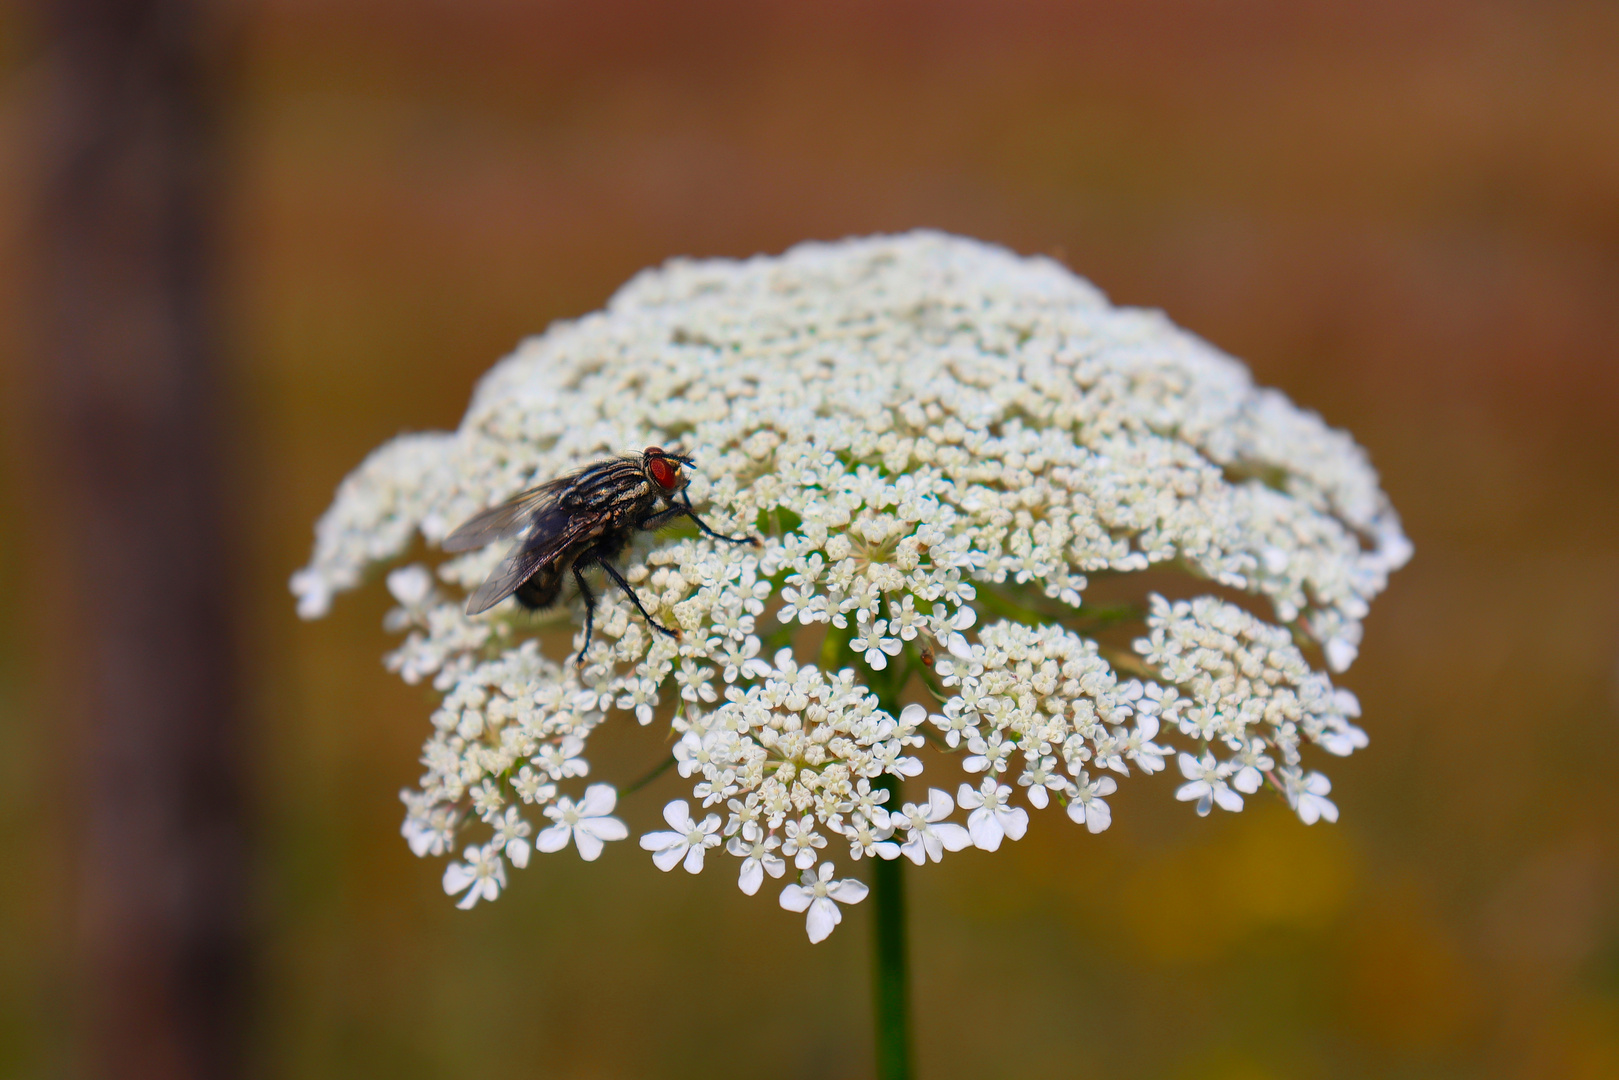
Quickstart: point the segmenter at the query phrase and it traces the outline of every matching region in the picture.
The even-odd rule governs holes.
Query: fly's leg
[[[672,630],[663,626],[652,618],[642,605],[634,590],[618,570],[608,562],[602,560],[599,564],[610,577],[615,581],[645,619],[653,628],[670,637],[678,640],[681,636],[680,630]]]
[[[684,515],[687,511],[684,507],[677,505],[649,514],[635,523],[636,529],[652,531],[660,528],[676,516]]]
[[[760,547],[760,541],[754,537],[732,537],[721,534],[714,530],[698,516],[691,503],[689,494],[683,489],[681,494],[684,505],[670,511],[671,516],[676,513],[682,513],[696,523],[701,532],[711,537],[735,544],[750,544],[756,547]]]
[[[580,563],[577,559],[573,564],[572,572],[586,606],[585,637],[584,643],[576,658],[576,664],[582,666],[593,636],[593,614],[596,597],[590,589],[583,575]]]

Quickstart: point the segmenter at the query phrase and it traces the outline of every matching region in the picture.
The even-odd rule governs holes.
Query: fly
[[[638,530],[655,530],[678,516],[689,517],[705,535],[730,543],[759,545],[757,538],[724,536],[713,529],[693,510],[683,469],[695,465],[689,455],[652,446],[639,453],[602,461],[520,493],[504,503],[475,515],[445,538],[441,547],[448,553],[467,551],[519,536],[511,552],[468,599],[466,614],[476,616],[511,595],[525,609],[538,610],[551,606],[560,595],[565,574],[571,572],[586,606],[585,641],[578,658],[581,664],[592,639],[595,598],[582,570],[597,565],[617,584],[652,628],[674,639],[681,634],[654,621],[613,562]]]

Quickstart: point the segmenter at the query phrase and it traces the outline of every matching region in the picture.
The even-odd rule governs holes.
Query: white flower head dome
[[[640,842],[660,867],[696,872],[729,854],[747,893],[793,866],[804,876],[779,894],[819,941],[865,888],[833,877],[833,860],[908,857],[920,863],[1022,837],[1030,808],[1060,807],[1091,832],[1107,828],[1116,779],[1178,766],[1177,796],[1206,814],[1269,786],[1309,823],[1338,814],[1315,760],[1365,746],[1354,697],[1329,679],[1354,661],[1368,604],[1412,551],[1362,449],[1277,392],[1255,387],[1243,366],[1153,312],[1117,308],[1060,265],[969,240],[926,232],[796,247],[779,258],[672,262],[636,276],[605,309],[530,339],[483,378],[459,431],[405,435],[378,449],[347,479],[318,527],[314,559],[292,579],[302,616],[316,618],[371,565],[400,557],[418,532],[433,548],[460,522],[522,490],[607,457],[657,444],[693,455],[690,495],[705,520],[721,533],[758,535],[762,547],[718,543],[690,528],[641,533],[618,563],[650,615],[682,635],[656,634],[612,584],[598,590],[594,640],[579,662],[541,651],[537,621],[510,601],[468,618],[464,599],[504,556],[506,544],[392,572],[390,629],[408,633],[388,666],[443,691],[402,831],[418,855],[459,855],[444,878],[463,906],[494,897],[531,854],[571,846],[588,859],[625,836],[612,780],[588,772],[588,739],[598,724],[673,717],[677,770],[693,787]],[[917,802],[890,801],[887,778],[909,778]],[[582,602],[567,595],[554,616],[583,627]],[[930,702],[898,708],[901,691]]]

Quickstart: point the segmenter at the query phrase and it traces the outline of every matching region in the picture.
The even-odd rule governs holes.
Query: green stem
[[[1139,605],[1123,604],[1101,607],[1090,605],[1076,608],[1047,598],[1031,590],[1005,585],[979,584],[975,603],[989,613],[1032,625],[1055,622],[1083,634],[1093,634],[1122,622],[1138,621],[1144,618],[1146,612]]]
[[[672,753],[646,774],[620,792],[620,797],[626,797],[647,786],[676,764],[676,759]]]
[[[877,1080],[909,1080],[913,1077],[908,946],[903,865],[902,860],[873,859],[871,890],[873,939],[872,946],[873,996],[876,1026],[875,1039]],[[868,685],[878,697],[881,709],[896,717],[901,709],[900,699],[911,668],[908,649],[881,672],[869,671]],[[903,792],[902,777],[885,773],[875,779],[873,786],[889,792],[885,806],[892,812],[900,808]]]
[[[913,1076],[908,945],[902,860],[873,859],[871,872],[873,1005],[875,1016],[876,1077],[880,1080],[910,1080]],[[829,627],[820,658],[823,669],[831,672],[852,665],[862,672],[867,687],[877,696],[880,708],[897,718],[901,708],[900,698],[912,670],[909,649],[881,672],[868,668],[849,648],[850,628]],[[902,780],[898,775],[884,774],[874,779],[871,786],[888,792],[887,809],[897,812],[902,800]]]
[[[877,1080],[909,1080],[913,1075],[912,1058],[908,945],[905,906],[903,860],[873,860],[871,893],[873,937],[873,991],[876,1026],[875,1037]],[[897,810],[900,800],[900,778],[885,773],[874,785],[890,792],[889,805]]]

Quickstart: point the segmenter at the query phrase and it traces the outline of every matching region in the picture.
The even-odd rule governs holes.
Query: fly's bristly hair
[[[654,446],[636,454],[605,460],[525,491],[465,522],[442,541],[443,550],[451,553],[472,550],[500,540],[519,538],[509,555],[468,599],[467,615],[477,615],[512,595],[522,607],[537,611],[555,603],[570,570],[586,605],[585,640],[578,657],[581,663],[592,638],[595,596],[582,574],[587,567],[600,566],[655,630],[678,639],[679,630],[665,627],[651,617],[613,562],[637,531],[655,529],[680,516],[689,517],[706,536],[732,543],[760,544],[754,537],[728,537],[710,528],[692,508],[683,469],[695,466],[692,456]]]

